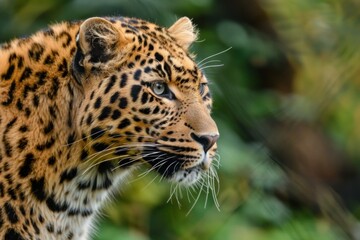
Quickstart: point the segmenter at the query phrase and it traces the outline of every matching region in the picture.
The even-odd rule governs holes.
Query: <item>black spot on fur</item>
[[[67,240],[72,240],[74,236],[74,233],[73,232],[69,232],[67,236]]]
[[[24,65],[24,58],[21,56],[19,56],[18,59],[18,64],[17,66],[20,70]]]
[[[75,133],[73,133],[69,135],[67,141],[67,145],[70,146],[75,142]]]
[[[39,105],[39,96],[38,95],[34,95],[33,98],[33,105],[36,107],[40,106]]]
[[[23,164],[20,168],[19,172],[19,176],[22,178],[24,178],[28,176],[31,173],[34,161],[35,161],[34,155],[32,153],[28,153],[25,157]]]
[[[0,182],[0,197],[4,197],[4,187],[3,183]]]
[[[24,150],[26,147],[28,143],[28,142],[27,138],[24,137],[22,138],[18,141],[18,146],[17,146],[19,150]]]
[[[57,51],[52,50],[51,54],[47,55],[44,61],[45,66],[46,65],[50,65],[54,63],[57,56],[59,55]]]
[[[15,191],[13,188],[9,188],[7,191],[7,193],[10,197],[12,200],[16,200],[17,198]]]
[[[54,225],[52,224],[48,224],[47,223],[46,228],[49,233],[53,233],[54,231]]]
[[[63,212],[67,210],[69,206],[68,205],[66,202],[60,203],[55,201],[53,194],[46,199],[46,204],[49,209],[54,212]]]
[[[44,219],[42,215],[40,213],[38,218],[40,223],[44,223]]]
[[[45,127],[43,130],[44,134],[48,134],[53,131],[54,127],[54,126],[53,122],[50,121]]]
[[[155,59],[160,62],[164,59],[162,55],[157,52],[155,54]]]
[[[112,185],[112,181],[105,175],[105,179],[100,182],[99,182],[95,180],[92,185],[92,188],[90,188],[94,191],[103,189],[107,189]]]
[[[37,236],[40,232],[40,229],[38,227],[36,223],[32,218],[31,221],[31,226],[32,224],[34,231],[35,229],[35,234],[37,234]]]
[[[104,161],[106,162],[101,162],[103,163],[99,164],[98,169],[98,171],[100,174],[105,173],[110,171],[112,171],[110,170],[114,168],[113,164],[109,161]]]
[[[39,71],[41,72],[37,72],[35,75],[38,79],[37,84],[40,85],[40,86],[45,84],[45,80],[47,76],[47,72],[43,71]]]
[[[26,211],[23,205],[21,205],[19,209],[20,209],[21,214],[24,216],[26,216]]]
[[[108,84],[107,84],[106,88],[104,92],[104,94],[106,94],[111,90],[115,83],[117,79],[118,78],[114,75],[112,76],[111,77]]]
[[[143,70],[139,69],[135,71],[134,75],[134,79],[138,81],[139,80],[140,80],[141,75],[142,71]]]
[[[31,76],[32,72],[31,68],[27,67],[26,67],[22,73],[21,77],[20,77],[19,81],[22,82],[27,79]]]
[[[77,190],[82,190],[90,188],[91,182],[89,181],[85,181],[87,182],[81,182],[79,183],[77,188],[79,189]]]
[[[44,36],[50,36],[48,37],[54,36],[55,33],[53,29],[50,28],[43,31]]]
[[[54,119],[58,118],[57,117],[56,108],[55,106],[49,106],[49,110],[50,116]]]
[[[41,179],[31,179],[31,191],[33,195],[34,195],[36,199],[40,201],[44,201],[46,199],[45,186],[45,181],[44,177],[39,178]]]
[[[44,51],[44,47],[41,44],[37,43],[33,43],[31,46],[29,51],[28,52],[28,56],[33,60],[37,62],[39,61]]]
[[[25,240],[15,229],[11,228],[9,228],[6,232],[4,236],[4,240]]]
[[[93,149],[97,152],[99,152],[107,149],[109,146],[108,144],[100,142],[96,142],[98,143],[94,143],[92,146]]]
[[[61,76],[62,77],[64,78],[65,77],[68,75],[68,67],[67,62],[65,58],[64,57],[62,61],[58,66],[58,71],[62,73]]]
[[[56,161],[56,157],[54,156],[52,156],[48,158],[48,165],[53,166],[54,165]]]
[[[152,114],[157,114],[160,110],[159,106],[156,106],[153,110]]]
[[[142,130],[142,128],[138,126],[137,126],[134,128],[136,132],[140,133]]]
[[[141,99],[141,103],[144,104],[148,101],[148,93],[144,92],[142,95]]]
[[[86,124],[89,125],[91,124],[93,120],[92,117],[92,113],[89,113],[89,114],[86,120]]]
[[[94,104],[94,108],[98,109],[99,108],[100,108],[102,101],[101,97],[98,97],[95,102]]]
[[[13,64],[11,64],[8,69],[6,73],[1,76],[3,80],[7,80],[11,79],[11,78],[13,74],[15,69],[15,65]]]
[[[105,119],[109,117],[111,113],[112,110],[111,107],[106,106],[106,107],[103,108],[100,115],[99,114],[98,120],[100,120],[100,121]]]
[[[22,111],[23,109],[23,104],[19,98],[16,103],[16,106],[19,111]]]
[[[94,98],[95,92],[96,91],[92,91],[90,95],[90,100],[92,100]]]
[[[128,77],[127,74],[123,73],[125,74],[122,74],[120,84],[120,88],[122,88],[126,86]]]
[[[57,39],[64,39],[64,41],[62,45],[65,48],[69,46],[71,42],[72,38],[68,32],[64,31],[62,31],[57,37]]]
[[[150,108],[146,107],[147,108],[143,108],[139,109],[139,112],[147,115],[150,114],[151,111]]]
[[[141,86],[139,85],[133,85],[131,89],[131,92],[130,93],[132,98],[132,102],[133,100],[134,102],[138,99],[141,88]]]
[[[15,210],[12,205],[8,202],[7,201],[4,205],[4,209],[6,214],[9,221],[13,224],[17,223],[19,221],[18,216]]]
[[[128,103],[127,98],[123,97],[124,98],[120,98],[119,103],[119,108],[124,109],[127,107]]]
[[[149,67],[145,67],[144,72],[147,73],[151,72],[151,68]]]
[[[24,133],[24,132],[28,131],[28,127],[26,125],[22,125],[19,129],[19,131]]]
[[[165,61],[164,65],[164,69],[168,77],[168,79],[171,79],[172,73],[171,69],[169,65],[169,63],[168,65]]]
[[[2,102],[2,105],[7,106],[11,104],[14,98],[14,93],[16,86],[16,85],[15,81],[13,81],[10,86],[8,93],[8,95],[7,100]]]
[[[118,119],[121,115],[121,112],[120,111],[116,109],[115,111],[114,109],[112,116],[110,117],[114,120]]]
[[[131,123],[129,119],[126,118],[122,120],[118,126],[119,129],[122,129],[127,127],[130,126]]]
[[[46,143],[36,145],[36,149],[39,151],[43,151],[43,150],[51,148],[54,145],[55,141],[55,140],[52,136],[50,139],[45,142]]]
[[[110,99],[110,103],[113,103],[117,100],[119,96],[119,92],[115,92],[111,97]]]
[[[25,108],[25,116],[28,117],[31,115],[31,110],[29,108]]]
[[[50,89],[48,93],[48,97],[51,99],[54,99],[57,95],[60,83],[58,77],[54,77],[52,80],[52,84]]]
[[[126,158],[122,159],[119,163],[119,167],[124,168],[126,168],[134,164],[135,162],[135,161],[129,158]]]
[[[82,161],[86,160],[86,159],[89,154],[86,150],[82,150],[80,157],[81,162]]]
[[[92,127],[90,134],[91,138],[95,140],[95,139],[99,138],[105,134],[105,130],[100,128],[101,127],[94,127],[93,129]]]
[[[132,62],[131,62],[126,66],[130,69],[134,68],[135,64]]]
[[[77,173],[77,169],[76,167],[74,168],[68,169],[62,172],[61,176],[60,177],[60,184],[64,182],[65,181],[70,181],[74,178],[76,177]]]
[[[93,213],[92,210],[88,209],[82,209],[84,210],[76,209],[70,209],[68,213],[68,216],[72,216],[81,215],[82,217],[86,217],[91,215]]]
[[[11,146],[9,141],[7,137],[7,135],[10,130],[13,126],[16,121],[17,121],[17,117],[15,117],[8,123],[7,124],[5,130],[3,134],[3,142],[5,149],[5,154],[9,157],[13,156],[12,155],[12,146]]]

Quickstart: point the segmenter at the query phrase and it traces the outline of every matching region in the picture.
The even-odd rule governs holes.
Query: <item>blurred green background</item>
[[[360,150],[358,146],[360,138],[360,93],[360,11],[359,0],[173,0],[102,0],[0,0],[0,42],[30,34],[51,24],[61,21],[83,19],[93,16],[131,16],[145,19],[163,26],[169,26],[180,16],[189,16],[200,30],[200,39],[192,47],[198,61],[217,53],[224,52],[209,59],[204,70],[211,82],[212,92],[215,100],[213,114],[219,126],[221,137],[219,141],[220,166],[218,172],[220,180],[217,197],[221,207],[218,211],[211,195],[203,191],[195,205],[198,195],[195,189],[189,194],[186,190],[169,200],[172,191],[171,184],[157,179],[155,175],[141,177],[143,169],[135,172],[127,185],[114,195],[115,201],[106,204],[104,214],[99,218],[94,239],[103,240],[129,239],[134,240],[157,239],[232,239],[255,240],[317,239],[321,240],[360,239],[360,230],[356,221],[360,214]]]

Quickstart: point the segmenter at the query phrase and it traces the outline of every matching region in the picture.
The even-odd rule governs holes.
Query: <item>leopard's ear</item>
[[[108,66],[107,62],[111,60],[116,56],[121,55],[129,41],[125,36],[121,29],[116,27],[113,23],[104,18],[94,17],[86,20],[80,25],[76,40],[77,49],[72,62],[72,68],[75,79],[79,84],[82,84],[82,79],[95,70],[97,70]]]
[[[77,38],[77,43],[82,52],[86,56],[90,56],[89,61],[93,63],[100,62],[105,62],[113,57],[116,49],[126,42],[125,35],[109,21],[103,18],[95,17],[86,20],[81,24]]]
[[[192,43],[197,39],[197,31],[189,18],[185,17],[183,17],[178,20],[170,27],[168,29],[170,35],[176,40],[178,44],[184,48],[186,51]]]

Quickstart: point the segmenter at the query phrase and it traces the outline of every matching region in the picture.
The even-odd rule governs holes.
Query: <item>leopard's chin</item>
[[[186,186],[190,186],[196,184],[201,178],[202,172],[204,171],[203,168],[199,165],[196,166],[188,169],[180,170],[179,170],[172,175],[169,179],[172,182],[180,184]]]

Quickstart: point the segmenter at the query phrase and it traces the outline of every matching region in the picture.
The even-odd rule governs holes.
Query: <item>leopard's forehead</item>
[[[127,68],[133,69],[133,75],[136,79],[136,73],[146,72],[150,80],[163,80],[176,86],[179,91],[186,92],[196,92],[200,82],[208,82],[202,72],[197,66],[191,53],[186,49],[179,45],[177,41],[170,35],[168,29],[143,20],[132,18],[121,18],[109,18],[110,21],[131,40],[130,44],[131,48],[126,58],[126,63],[120,63],[117,65]]]

